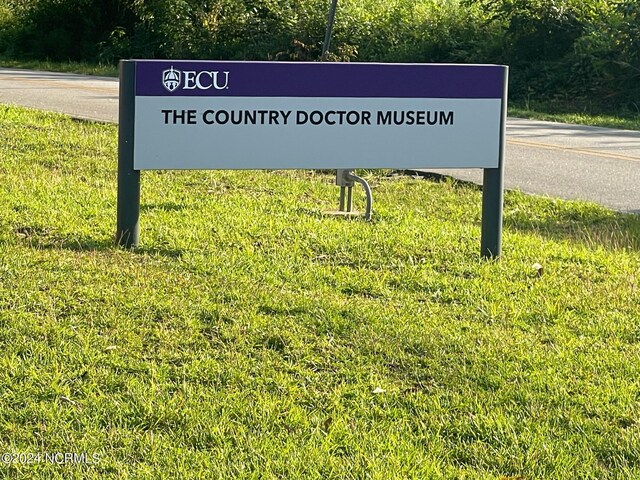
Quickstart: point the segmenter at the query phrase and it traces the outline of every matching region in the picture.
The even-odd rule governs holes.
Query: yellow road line
[[[550,144],[511,139],[507,139],[507,143],[513,145],[536,148],[560,151],[571,153],[579,153],[594,156],[616,159],[635,161],[640,161],[640,157],[636,156],[615,153],[581,148],[576,148]]]

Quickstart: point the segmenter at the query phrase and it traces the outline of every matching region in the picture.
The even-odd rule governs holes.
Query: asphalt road
[[[63,113],[84,119],[117,123],[118,119],[118,98],[119,86],[117,78],[87,76],[72,74],[44,72],[25,70],[0,68],[0,103],[20,105],[38,109]]]
[[[594,201],[617,211],[640,214],[640,132],[573,125],[509,118],[507,124],[507,145],[505,165],[505,188],[518,189],[524,192],[559,198]],[[431,171],[482,184],[482,172],[478,170],[462,170],[450,169]]]
[[[528,193],[567,199],[577,199],[593,201],[618,211],[640,214],[640,132],[580,126],[510,118],[507,125],[507,147],[505,169],[505,186],[509,189],[518,189]],[[118,107],[118,79],[12,69],[0,69],[0,103],[19,105],[64,113],[80,118],[117,123]],[[464,170],[448,169],[430,171],[477,183],[482,183],[482,170]]]

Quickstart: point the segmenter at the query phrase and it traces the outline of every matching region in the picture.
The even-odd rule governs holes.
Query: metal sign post
[[[117,219],[116,242],[118,246],[129,248],[138,245],[139,239],[140,191],[140,170],[134,169],[135,113],[135,97],[136,79],[134,62],[122,61],[120,65],[119,128],[118,149],[118,179],[117,202]]]
[[[508,82],[506,76],[503,83],[500,129],[498,168],[485,168],[483,172],[482,222],[481,231],[481,257],[488,259],[499,258],[502,252],[503,207],[504,201],[504,171],[506,140],[507,105],[508,91]]]

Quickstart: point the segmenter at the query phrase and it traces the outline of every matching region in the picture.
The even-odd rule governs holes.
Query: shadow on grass
[[[130,250],[132,253],[153,256],[159,256],[169,258],[177,259],[182,257],[185,251],[181,249],[168,248],[164,247],[144,246],[146,247],[139,247]]]
[[[453,176],[441,173],[424,170],[398,170],[396,173],[437,183],[451,183],[452,187],[469,189],[478,191],[482,191],[482,186],[474,182],[455,178]]]
[[[505,191],[504,227],[521,233],[535,233],[556,241],[569,241],[584,244],[592,248],[600,247],[611,250],[625,250],[640,251],[640,211],[636,210],[625,213],[619,213],[593,203],[574,201],[556,200],[515,191]],[[482,185],[457,179],[439,173],[404,171],[404,173],[437,183],[452,182],[454,187],[482,191]]]
[[[184,211],[187,207],[185,205],[172,202],[163,202],[165,203],[143,204],[140,207],[140,211],[143,212],[155,211],[174,212]]]
[[[269,305],[261,305],[257,307],[257,312],[264,315],[269,316],[277,317],[282,316],[298,316],[312,313],[312,311],[309,307],[303,306],[287,306],[281,305],[277,306]]]
[[[640,251],[640,216],[632,212],[628,213],[618,213],[596,205],[579,202],[558,202],[546,199],[536,199],[537,206],[531,211],[538,213],[542,210],[542,215],[533,214],[517,207],[513,208],[506,202],[504,222],[505,228],[524,233],[535,233],[556,241],[569,241],[583,244],[591,248],[601,247],[610,250],[625,250]]]
[[[113,237],[94,238],[88,237],[64,237],[52,235],[45,232],[41,233],[25,233],[26,229],[22,228],[20,235],[23,244],[33,249],[48,250],[64,250],[74,252],[101,252],[116,251],[120,250],[139,255],[160,256],[170,258],[181,258],[185,252],[181,249],[153,246],[145,246],[128,249],[122,248],[117,246]]]

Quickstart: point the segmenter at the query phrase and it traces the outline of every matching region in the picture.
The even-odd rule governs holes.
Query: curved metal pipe
[[[363,187],[365,191],[366,197],[366,202],[365,220],[370,221],[372,216],[372,206],[373,202],[372,193],[371,189],[367,181],[360,177],[354,174],[350,171],[347,171],[345,177],[349,180],[354,181],[360,183]]]

